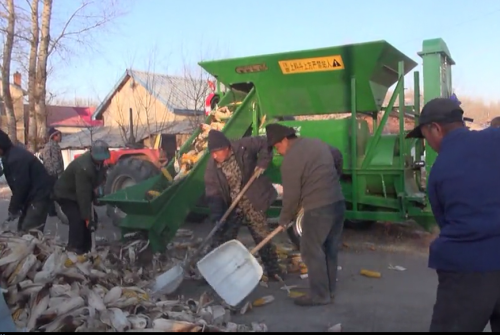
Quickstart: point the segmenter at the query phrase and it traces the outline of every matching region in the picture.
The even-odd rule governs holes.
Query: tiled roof
[[[61,149],[81,149],[90,147],[91,141],[102,140],[106,141],[110,147],[115,148],[125,147],[126,142],[125,138],[129,134],[123,134],[121,130],[116,127],[105,126],[92,129],[84,129],[80,132],[64,136],[60,145]],[[188,120],[169,123],[167,126],[163,124],[155,125],[148,125],[158,129],[156,133],[169,134],[191,134],[197,125]],[[146,125],[137,126],[135,130],[135,136],[137,141],[140,141],[147,137],[149,132]]]
[[[93,119],[100,119],[104,111],[109,104],[114,95],[124,84],[130,77],[137,83],[144,87],[150,94],[166,106],[171,111],[176,114],[185,115],[203,115],[205,100],[210,90],[208,85],[205,81],[193,78],[188,78],[159,74],[127,69],[122,77],[104,100],[97,108],[92,116]]]
[[[47,106],[47,126],[52,127],[93,127],[102,126],[102,121],[92,121],[91,117],[95,109],[94,107],[82,107],[60,106]]]

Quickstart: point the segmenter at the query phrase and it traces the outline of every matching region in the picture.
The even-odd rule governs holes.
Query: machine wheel
[[[150,178],[158,174],[159,172],[158,168],[152,163],[146,160],[131,157],[118,161],[118,163],[112,168],[107,177],[105,188],[105,194],[111,194],[123,189],[134,185]],[[118,226],[126,214],[114,206],[107,205],[106,211],[107,215],[112,219],[113,225]]]
[[[302,231],[303,211],[301,211],[298,215],[296,220],[294,224],[286,231],[292,243],[300,250],[300,240],[302,235]],[[376,221],[368,221],[348,220],[344,220],[344,227],[348,229],[367,229],[371,227]]]

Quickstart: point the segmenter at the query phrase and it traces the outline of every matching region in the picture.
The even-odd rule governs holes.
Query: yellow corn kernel
[[[274,297],[271,295],[269,295],[255,300],[252,304],[255,307],[257,307],[265,305],[270,303],[274,301]]]
[[[360,272],[361,275],[371,278],[381,278],[381,273],[379,272],[367,270],[362,269]]]

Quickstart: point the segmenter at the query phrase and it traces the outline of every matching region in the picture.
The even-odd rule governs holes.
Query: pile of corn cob
[[[151,189],[146,192],[146,200],[152,200],[158,196],[174,182],[183,178],[190,172],[198,161],[204,154],[208,144],[207,140],[209,131],[213,129],[221,131],[233,113],[229,107],[238,105],[241,103],[235,103],[231,105],[218,108],[210,113],[207,123],[200,124],[200,132],[193,142],[190,150],[180,156],[175,158],[174,167],[176,174],[174,179],[166,169],[167,168],[162,168],[162,173],[165,178],[160,178],[156,184]]]

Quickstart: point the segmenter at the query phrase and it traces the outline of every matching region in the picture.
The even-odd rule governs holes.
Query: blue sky
[[[129,12],[117,20],[110,31],[98,35],[95,41],[96,49],[93,53],[84,53],[64,64],[52,79],[49,87],[68,98],[79,97],[103,98],[111,89],[127,67],[174,74],[182,67],[183,59],[195,64],[202,54],[207,58],[237,57],[331,46],[384,39],[420,64],[422,60],[417,55],[424,39],[440,37],[445,40],[456,63],[453,74],[455,90],[460,94],[479,97],[489,100],[499,100],[500,90],[498,83],[500,76],[499,56],[500,52],[500,2],[492,0],[469,1],[431,0],[408,1],[388,0],[371,1],[365,0],[319,0],[303,1],[293,0],[245,1],[215,0],[210,1],[136,0],[130,3]]]

